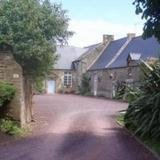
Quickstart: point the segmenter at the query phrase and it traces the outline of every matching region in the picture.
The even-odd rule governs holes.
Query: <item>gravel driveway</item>
[[[155,160],[152,154],[148,152],[145,148],[139,144],[129,135],[115,123],[115,116],[118,111],[126,108],[128,104],[124,103],[114,102],[113,101],[95,98],[89,98],[71,95],[50,95],[46,96],[36,96],[34,99],[34,115],[36,122],[32,125],[34,129],[32,135],[24,139],[19,140],[15,142],[9,143],[4,145],[0,145],[0,160]]]

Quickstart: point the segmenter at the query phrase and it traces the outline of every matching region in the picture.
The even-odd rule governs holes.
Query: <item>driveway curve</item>
[[[131,136],[118,126],[115,122],[115,117],[118,111],[126,108],[128,104],[103,99],[93,98],[88,98],[79,96],[69,95],[48,95],[44,96],[36,96],[34,99],[34,116],[36,122],[32,124],[33,129],[33,133],[29,137],[10,143],[0,145],[0,160],[156,160],[152,154],[148,151],[141,145]]]

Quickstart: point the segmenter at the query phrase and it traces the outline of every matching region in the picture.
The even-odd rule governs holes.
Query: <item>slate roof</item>
[[[123,39],[116,40],[111,42],[108,46],[104,51],[100,57],[98,59],[93,65],[90,69],[91,70],[102,69],[106,68],[105,67],[112,59],[116,54],[118,51],[124,44],[127,40],[127,38],[121,38]]]
[[[158,58],[160,53],[160,45],[157,40],[153,37],[150,38],[145,40],[140,36],[141,37],[135,37],[124,50],[113,64],[109,66],[109,68],[126,67],[127,65],[127,60],[126,60],[129,54],[132,52],[141,54],[141,59],[146,60],[149,58]]]
[[[145,40],[140,36],[138,37],[133,38],[126,48],[125,48],[115,61],[109,66],[106,68],[115,68],[126,67],[127,65],[127,57],[132,53],[136,53],[141,55],[141,59],[145,60],[149,58],[158,58],[160,54],[160,45],[157,40],[153,37],[150,38]],[[127,38],[123,38],[115,41],[112,41],[100,57],[93,65],[90,69],[91,70],[106,69],[105,66],[110,62],[117,52],[122,46],[125,42],[126,42]]]
[[[89,49],[76,47],[70,46],[57,46],[57,55],[59,56],[59,60],[58,60],[56,65],[53,67],[56,69],[64,69],[69,70],[67,69],[72,69],[72,62],[74,61]]]

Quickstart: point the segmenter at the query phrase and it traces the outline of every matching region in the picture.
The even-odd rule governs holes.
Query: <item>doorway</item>
[[[55,81],[53,80],[48,80],[47,83],[47,93],[50,94],[55,94]]]

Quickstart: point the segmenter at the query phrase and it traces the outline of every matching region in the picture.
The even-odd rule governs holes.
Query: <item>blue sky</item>
[[[138,35],[142,33],[143,22],[140,17],[135,14],[135,6],[132,5],[133,0],[116,0],[118,1],[112,0],[54,0],[54,2],[62,3],[63,8],[67,10],[68,10],[68,14],[71,20],[69,29],[70,29],[76,32],[75,34],[69,41],[71,45],[81,46],[85,46],[91,44],[101,41],[103,33],[104,34],[113,34],[115,35],[115,39],[120,38],[124,36],[129,32],[134,32]]]

